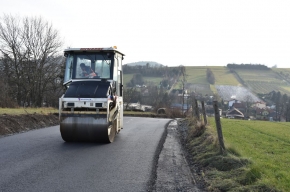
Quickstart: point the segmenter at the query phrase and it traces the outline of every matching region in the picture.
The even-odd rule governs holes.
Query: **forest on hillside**
[[[228,69],[229,68],[236,69],[252,69],[263,70],[267,70],[271,69],[266,66],[261,64],[227,64]]]
[[[126,74],[139,73],[143,76],[154,77],[165,77],[174,76],[178,76],[180,71],[180,67],[159,67],[151,67],[149,63],[145,64],[147,65],[141,66],[142,65],[135,66],[123,65],[123,73]]]

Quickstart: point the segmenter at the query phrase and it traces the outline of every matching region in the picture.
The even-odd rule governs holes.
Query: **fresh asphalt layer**
[[[154,178],[155,163],[157,163],[156,157],[159,153],[163,143],[159,141],[164,141],[166,127],[171,119],[128,117],[124,117],[124,128],[116,137],[114,142],[110,144],[86,143],[67,143],[63,141],[60,135],[59,126],[55,126],[31,131],[0,138],[0,191],[20,191],[24,192],[55,191],[109,191],[114,192],[147,191]]]

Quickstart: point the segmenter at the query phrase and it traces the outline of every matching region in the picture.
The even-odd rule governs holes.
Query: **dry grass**
[[[27,114],[43,114],[45,115],[54,113],[58,113],[58,109],[54,108],[47,107],[37,108],[24,108],[21,107],[17,108],[0,108],[0,114],[16,115]]]

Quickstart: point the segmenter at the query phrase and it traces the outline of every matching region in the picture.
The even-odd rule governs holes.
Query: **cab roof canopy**
[[[112,46],[114,47],[107,47],[91,48],[68,48],[63,51],[66,52],[116,52],[124,56],[126,55],[124,54],[119,51],[118,51],[116,46]]]

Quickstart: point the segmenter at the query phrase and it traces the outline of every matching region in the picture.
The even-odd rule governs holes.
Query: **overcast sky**
[[[53,24],[54,28],[58,29],[64,41],[64,47],[106,47],[116,45],[120,51],[126,54],[124,63],[143,61],[154,61],[170,66],[184,65],[189,66],[224,66],[230,63],[239,63],[263,64],[269,67],[276,65],[280,68],[290,68],[290,0],[201,0],[84,0],[1,0],[0,13],[22,16],[40,16]]]

